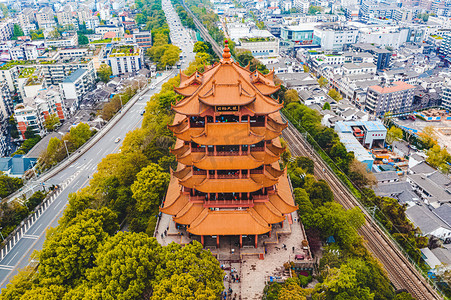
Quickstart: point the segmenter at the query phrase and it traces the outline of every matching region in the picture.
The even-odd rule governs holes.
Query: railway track
[[[335,200],[339,203],[346,209],[350,209],[357,206],[361,209],[365,216],[366,222],[358,232],[365,239],[367,247],[382,264],[387,272],[389,278],[396,289],[404,289],[417,299],[443,299],[437,292],[425,279],[403,254],[400,250],[378,225],[374,222],[372,218],[348,189],[338,178],[328,166],[314,150],[301,133],[289,122],[288,128],[282,132],[282,136],[287,142],[289,148],[293,156],[306,156],[314,159],[315,167],[314,171],[315,175],[318,179],[324,179],[329,183],[334,195]]]
[[[190,15],[193,19],[194,23],[196,27],[199,31],[204,40],[208,41],[212,46],[213,51],[217,54],[219,58],[221,58],[223,53],[222,49],[211,36],[204,26],[203,25],[192,12],[187,6],[184,0],[181,0],[181,4]]]

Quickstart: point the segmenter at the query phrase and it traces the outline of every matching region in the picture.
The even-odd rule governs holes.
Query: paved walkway
[[[299,222],[297,212],[292,212],[283,223],[283,228],[279,225],[273,226],[270,238],[268,234],[259,237],[257,248],[254,247],[254,237],[243,237],[243,248],[239,249],[239,237],[220,236],[220,248],[216,248],[216,238],[208,237],[205,238],[205,248],[210,250],[218,259],[225,272],[224,286],[227,293],[227,299],[249,299],[261,299],[265,285],[270,276],[277,276],[282,278],[286,278],[290,275],[284,271],[283,264],[289,261],[294,261],[295,254],[303,254],[307,258],[311,256],[308,250],[303,250],[301,245],[302,241],[306,239],[302,226]],[[183,245],[195,240],[201,241],[197,235],[192,237],[183,229],[177,229],[170,215],[162,214],[155,234],[158,241],[161,245],[167,245],[172,242],[175,242]],[[238,276],[239,280],[232,280]],[[231,288],[232,293],[229,292]]]

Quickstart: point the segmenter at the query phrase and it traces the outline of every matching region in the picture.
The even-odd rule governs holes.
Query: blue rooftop
[[[37,160],[36,158],[26,158],[22,156],[24,155],[16,155],[13,157],[1,157],[0,160],[0,171],[10,176],[16,177],[20,177],[28,170],[32,168],[35,164]]]
[[[356,126],[362,126],[366,128],[368,132],[377,131],[385,131],[387,130],[383,123],[379,121],[339,121],[335,123],[335,130],[338,132],[348,133],[352,133],[353,132],[351,127]]]
[[[72,83],[76,81],[79,78],[86,72],[87,72],[87,69],[80,68],[76,70],[70,75],[63,80],[63,83]]]

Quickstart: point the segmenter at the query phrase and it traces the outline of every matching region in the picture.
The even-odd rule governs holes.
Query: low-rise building
[[[36,165],[37,159],[35,158],[28,158],[21,155],[16,155],[13,157],[0,157],[0,172],[1,172],[11,177],[21,178],[25,173],[25,172],[32,168]]]
[[[314,27],[314,44],[319,44],[323,50],[336,50],[340,51],[347,48],[351,45],[357,43],[358,29],[354,27],[344,26],[336,23],[334,24],[329,24],[319,25]]]
[[[379,116],[383,116],[386,112],[399,113],[410,111],[413,103],[413,99],[415,91],[415,86],[409,84],[398,80],[391,85],[385,86],[376,85],[368,88],[365,104],[366,109],[372,114]]]
[[[239,39],[239,45],[236,46],[237,49],[245,49],[251,51],[252,55],[257,58],[264,57],[271,57],[279,55],[279,40],[274,37],[250,37],[248,38],[243,38]]]
[[[407,175],[406,181],[410,183],[413,189],[420,197],[426,204],[430,205],[435,208],[437,208],[442,204],[447,203],[451,203],[451,190],[449,186],[451,186],[451,180],[445,175],[444,175],[438,171],[435,171],[431,173],[425,173],[413,174]]]
[[[345,122],[337,122],[335,126],[335,130],[340,133],[348,133],[352,134],[361,145],[368,149],[372,149],[374,147],[383,148],[385,142],[387,131],[386,127],[379,121],[349,121]]]
[[[433,236],[438,238],[444,241],[451,236],[451,227],[442,220],[436,215],[426,206],[421,204],[419,205],[415,205],[406,209],[406,215],[408,218],[415,226],[419,228],[424,236]]]
[[[37,46],[32,44],[23,44],[18,46],[17,46],[10,49],[10,53],[12,61],[13,60],[36,60],[38,57],[38,53]]]
[[[69,47],[73,47],[78,46],[78,36],[75,32],[75,34],[64,37],[63,37],[56,39],[46,39],[45,42],[45,47],[48,48],[53,47],[60,48]]]

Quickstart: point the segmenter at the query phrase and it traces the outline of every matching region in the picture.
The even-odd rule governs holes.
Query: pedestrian
[[[161,238],[163,239],[163,234],[161,234]]]
[[[295,251],[295,247],[293,245],[292,250],[294,254]]]

